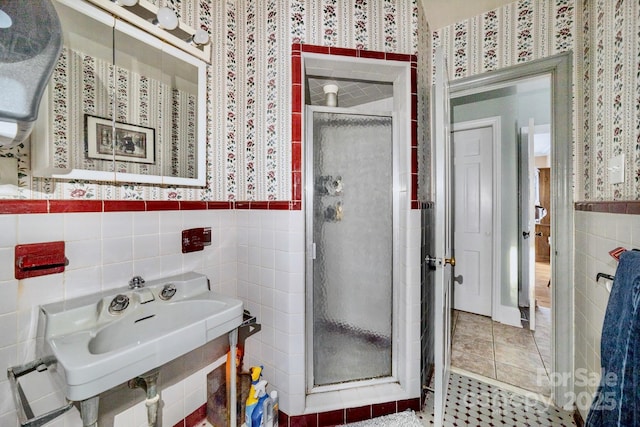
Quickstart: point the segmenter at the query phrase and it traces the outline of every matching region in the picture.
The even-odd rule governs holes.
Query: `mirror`
[[[63,52],[41,104],[39,117],[32,138],[34,175],[67,179],[197,186],[205,186],[205,159],[206,129],[205,86],[206,64],[201,60],[87,3],[76,0],[53,0],[62,23],[64,39]]]

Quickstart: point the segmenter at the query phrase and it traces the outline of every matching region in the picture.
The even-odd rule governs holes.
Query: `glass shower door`
[[[310,388],[392,376],[393,218],[393,153],[391,117],[337,112],[338,108],[326,108],[310,107],[312,119],[310,140],[312,144],[307,154],[307,228],[310,251],[307,274],[311,321]]]

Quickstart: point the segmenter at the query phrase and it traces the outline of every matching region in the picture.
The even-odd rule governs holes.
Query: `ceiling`
[[[513,2],[515,0],[419,0],[421,1],[425,11],[426,18],[429,23],[431,30],[436,30],[460,21],[483,13],[497,8],[503,5]]]
[[[375,82],[363,80],[353,80],[338,78],[311,76],[307,76],[307,104],[314,105],[325,105],[325,95],[323,91],[323,86],[327,84],[334,84],[339,87],[338,96],[338,106],[348,108],[393,97],[393,84],[385,82]]]

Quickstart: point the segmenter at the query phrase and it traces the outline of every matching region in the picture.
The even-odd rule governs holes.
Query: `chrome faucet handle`
[[[144,286],[145,280],[140,276],[134,276],[129,282],[129,287],[132,289],[140,288]]]

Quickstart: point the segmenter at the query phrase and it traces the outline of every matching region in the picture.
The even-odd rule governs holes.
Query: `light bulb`
[[[158,10],[156,20],[153,22],[162,28],[168,30],[172,30],[177,28],[179,22],[176,14],[174,10],[170,8],[165,6]]]
[[[210,39],[209,40],[209,35],[205,30],[201,29],[197,29],[194,35],[190,38],[190,42],[191,42],[196,45],[204,45],[208,43],[209,43]]]
[[[138,1],[139,0],[110,0],[114,3],[122,6],[126,6],[130,7],[136,5]]]

